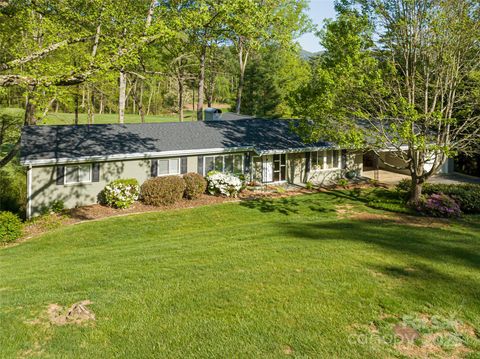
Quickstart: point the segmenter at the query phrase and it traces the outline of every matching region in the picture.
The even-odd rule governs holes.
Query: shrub
[[[16,158],[4,167],[0,169],[0,211],[8,211],[19,214],[23,217],[25,214],[27,198],[26,188],[27,190],[26,181],[26,170],[20,166]]]
[[[395,187],[396,190],[399,191],[409,191],[411,187],[411,180],[407,179],[402,179]]]
[[[312,182],[311,181],[307,181],[305,187],[307,190],[313,190],[314,186]]]
[[[148,205],[160,206],[163,205],[171,205],[181,200],[184,194],[186,186],[183,178],[178,176],[165,176],[163,177],[157,177],[146,180],[141,187],[141,198],[144,203]]]
[[[101,201],[105,204],[111,207],[124,209],[129,207],[131,205],[138,199],[140,190],[138,182],[136,179],[119,179],[111,182],[106,186],[102,192],[102,197]]]
[[[208,173],[207,177],[208,187],[208,192],[213,195],[221,195],[229,197],[236,197],[242,189],[243,185],[242,181],[237,177],[231,174],[227,174],[219,172],[213,171]]]
[[[200,174],[194,173],[188,173],[183,176],[185,183],[185,189],[184,196],[188,199],[196,199],[200,197],[206,191],[207,185],[207,181]]]
[[[22,233],[22,223],[19,217],[13,213],[6,211],[2,211],[4,212],[0,212],[0,242],[6,243],[14,240],[20,237]]]
[[[41,208],[41,214],[44,215],[57,213],[57,214],[62,212],[63,211],[65,207],[64,202],[63,200],[56,200],[52,202],[47,206],[43,206],[45,207]]]
[[[340,178],[337,182],[337,184],[338,186],[346,188],[348,186],[349,182],[348,180],[344,178]]]
[[[423,214],[436,217],[457,217],[461,215],[461,211],[460,207],[456,201],[452,198],[444,194],[433,194],[428,197],[423,199],[422,199],[418,206],[417,210]]]
[[[454,199],[459,205],[463,213],[480,213],[480,184],[445,184],[425,183],[423,186],[423,193],[426,195],[438,194],[442,193]],[[396,187],[397,190],[402,191],[410,191],[411,180],[405,179],[400,182]]]

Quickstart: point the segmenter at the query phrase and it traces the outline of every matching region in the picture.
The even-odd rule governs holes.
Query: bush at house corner
[[[21,236],[22,232],[22,222],[18,216],[10,212],[6,211],[2,211],[0,214],[0,243],[6,243],[17,239]]]
[[[243,186],[241,179],[231,174],[213,171],[208,173],[207,177],[206,177],[208,185],[207,190],[209,194],[216,195],[221,195],[229,197],[237,197],[238,193],[242,190]]]
[[[123,209],[130,207],[134,202],[138,199],[140,191],[140,187],[136,179],[120,179],[111,182],[106,186],[102,192],[101,199],[102,203],[111,207]]]

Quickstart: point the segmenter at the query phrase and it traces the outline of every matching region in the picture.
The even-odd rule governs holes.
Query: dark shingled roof
[[[68,126],[64,125],[48,126],[27,126],[22,129],[21,150],[21,159],[22,163],[41,160],[74,160],[80,157],[115,156],[171,151],[246,148],[251,148],[257,152],[298,150],[309,147],[327,147],[328,143],[322,142],[312,145],[305,144],[298,135],[293,131],[291,126],[296,125],[294,120],[285,120],[245,119],[229,121],[185,122],[134,124],[116,124]]]

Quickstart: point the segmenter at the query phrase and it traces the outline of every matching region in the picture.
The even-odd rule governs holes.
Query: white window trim
[[[181,174],[181,170],[180,166],[181,166],[180,158],[163,158],[157,160],[157,177],[170,176],[180,175]],[[168,172],[170,173],[164,174],[159,174],[159,161],[168,161]],[[171,160],[176,160],[177,162],[177,172],[170,172],[170,161],[173,161]]]
[[[318,168],[318,166],[311,163],[310,167],[310,171],[313,172],[317,172],[330,171],[337,170],[341,169],[341,150],[335,149],[330,149],[326,150],[323,150],[313,151],[309,153],[316,152],[318,157],[318,154],[323,153],[323,163],[322,168]],[[332,152],[336,151],[338,155],[338,166],[329,168],[327,166],[327,151],[332,151]],[[334,158],[332,154],[332,164]],[[311,160],[311,153],[310,155],[310,162]]]
[[[64,185],[72,185],[81,184],[92,183],[93,168],[93,164],[91,163],[87,164],[84,163],[82,164],[65,165],[64,168]],[[88,164],[89,168],[90,177],[88,181],[71,182],[67,182],[67,168],[70,167],[77,167],[84,166]]]
[[[214,159],[213,161],[215,166],[215,158],[218,157],[222,157],[222,170],[221,172],[225,173],[227,173],[222,171],[226,168],[225,167],[225,157],[228,156],[241,156],[241,174],[244,174],[245,169],[244,166],[244,162],[245,158],[243,153],[230,153],[226,154],[214,154],[203,156],[203,176],[205,176],[209,173],[206,170],[206,158],[209,157],[213,157]]]

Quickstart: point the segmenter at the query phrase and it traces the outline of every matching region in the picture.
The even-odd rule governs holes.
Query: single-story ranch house
[[[21,143],[21,164],[27,167],[27,217],[38,215],[55,201],[62,200],[67,208],[97,203],[98,195],[110,181],[122,178],[136,178],[140,184],[150,177],[181,174],[194,171],[204,176],[211,170],[243,174],[247,180],[262,183],[284,183],[303,184],[308,181],[319,184],[337,180],[348,170],[354,170],[361,176],[363,168],[363,153],[359,151],[338,148],[335,144],[326,142],[307,144],[293,131],[294,120],[272,120],[244,118],[240,119],[190,122],[135,124],[29,126],[23,127]]]

